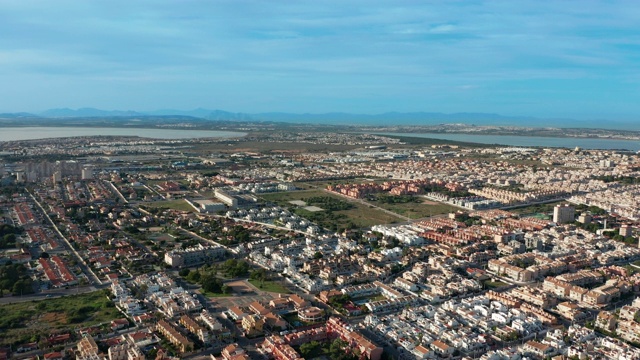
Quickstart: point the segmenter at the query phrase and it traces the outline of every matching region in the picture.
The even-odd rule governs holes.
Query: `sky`
[[[388,112],[484,112],[518,116],[635,121],[640,113],[640,3],[636,1],[469,1],[353,1],[337,0],[307,1],[125,0],[94,1],[76,0],[4,0],[0,2],[0,111],[41,111],[52,108],[94,107],[109,110],[195,109],[199,107],[249,113],[278,111],[304,113],[345,112],[372,114]]]

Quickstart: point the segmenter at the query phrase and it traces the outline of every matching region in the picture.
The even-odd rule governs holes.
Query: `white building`
[[[93,168],[91,167],[85,167],[87,168],[83,168],[81,174],[81,179],[84,180],[88,180],[93,179]]]
[[[185,249],[172,250],[166,253],[164,260],[166,264],[175,267],[188,267],[204,263],[208,260],[225,257],[225,249],[217,246],[204,246],[200,244],[196,246]]]
[[[202,212],[212,213],[225,210],[226,209],[225,204],[224,204],[220,202],[215,202],[211,200],[200,200],[199,202],[198,200],[199,207],[199,211]]]
[[[237,207],[238,203],[238,201],[236,198],[222,190],[216,189],[214,194],[217,199],[218,199],[230,207],[233,208]]]
[[[61,171],[55,171],[52,176],[52,181],[55,183],[60,182],[62,179],[62,175]]]
[[[553,219],[553,223],[560,224],[572,222],[575,220],[575,208],[571,206],[567,205],[556,205],[554,208]]]

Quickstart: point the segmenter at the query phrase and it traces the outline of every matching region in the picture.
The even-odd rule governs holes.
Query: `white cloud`
[[[456,30],[456,26],[455,26],[451,24],[444,24],[440,25],[437,25],[429,29],[429,33],[440,34],[450,33]]]

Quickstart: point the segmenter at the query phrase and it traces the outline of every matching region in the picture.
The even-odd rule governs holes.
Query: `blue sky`
[[[59,107],[134,110],[213,108],[249,113],[273,111],[322,113],[331,111],[362,113],[403,112],[488,112],[508,115],[586,119],[635,120],[640,111],[640,4],[636,1],[343,1],[264,1],[167,1],[163,0],[55,1],[8,0],[0,2],[0,111],[37,111]]]

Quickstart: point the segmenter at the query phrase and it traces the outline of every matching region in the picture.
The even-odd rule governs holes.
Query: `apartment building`
[[[164,336],[172,343],[182,352],[192,351],[195,345],[183,335],[171,324],[164,320],[159,320],[156,326],[156,330]]]
[[[194,320],[194,319],[187,315],[183,315],[180,319],[180,323],[190,332],[194,334],[204,343],[208,343],[210,339],[208,331]]]
[[[173,267],[189,267],[205,263],[210,260],[224,257],[226,251],[224,248],[216,246],[204,246],[200,244],[196,246],[190,247],[186,249],[177,249],[166,252],[164,259],[165,263]]]

